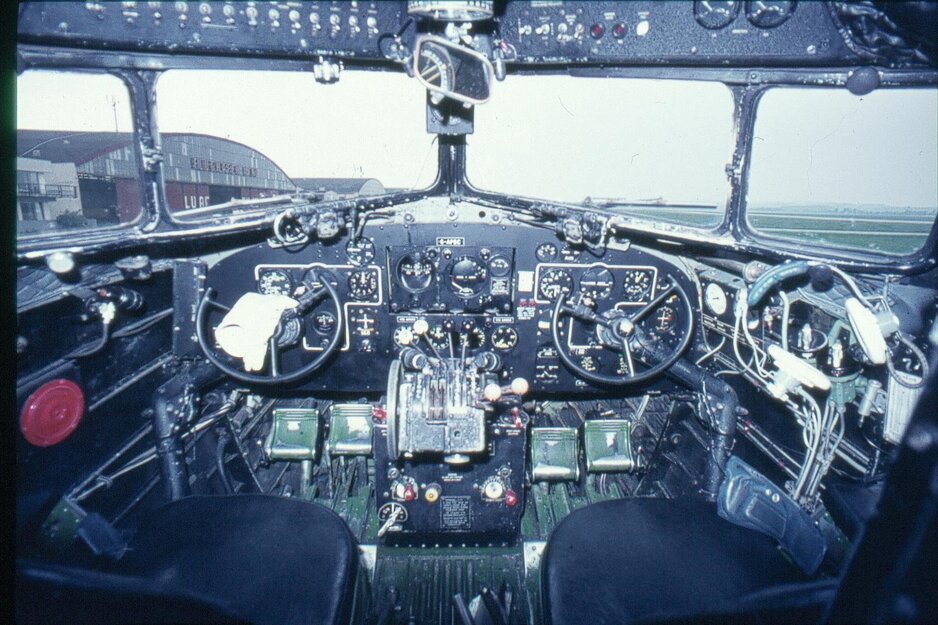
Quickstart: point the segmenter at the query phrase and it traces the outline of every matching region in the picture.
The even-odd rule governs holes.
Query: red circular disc
[[[30,395],[23,407],[20,417],[20,428],[27,441],[39,447],[48,447],[59,443],[69,436],[78,426],[84,413],[84,396],[80,387],[70,380],[57,379],[46,383]]]

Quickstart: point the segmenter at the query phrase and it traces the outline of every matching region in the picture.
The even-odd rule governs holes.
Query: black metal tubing
[[[212,381],[221,377],[221,372],[209,363],[200,363],[183,369],[167,382],[160,386],[155,394],[152,418],[153,430],[166,499],[171,500],[179,499],[189,494],[188,468],[186,464],[182,434],[183,427],[195,412],[194,402],[197,391]]]
[[[671,377],[701,394],[704,404],[702,412],[708,413],[708,422],[711,432],[711,442],[706,471],[704,493],[710,500],[715,500],[724,476],[726,462],[732,450],[735,437],[739,402],[736,392],[727,382],[709,373],[702,368],[685,359],[678,359],[666,373]]]

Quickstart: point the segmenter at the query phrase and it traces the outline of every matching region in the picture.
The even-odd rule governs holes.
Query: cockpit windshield
[[[727,86],[717,82],[673,80],[580,78],[567,76],[518,76],[499,84],[496,96],[477,112],[477,133],[468,139],[467,172],[470,182],[480,189],[605,209],[618,213],[710,229],[722,222],[730,186],[724,169],[733,153],[733,97]]]

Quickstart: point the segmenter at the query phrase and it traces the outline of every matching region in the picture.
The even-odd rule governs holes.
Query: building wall
[[[39,204],[45,221],[52,221],[64,213],[82,213],[82,207],[76,168],[73,163],[53,163],[45,160],[30,158],[16,157],[16,172],[33,172],[38,175],[38,191],[40,195],[48,194],[41,198],[32,197],[27,193],[17,193],[17,219],[22,221],[24,217],[24,203]],[[57,190],[54,194],[51,189]]]
[[[275,163],[259,152],[247,146],[213,137],[197,135],[164,135],[162,141],[164,157],[163,166],[167,181],[227,187],[238,187],[292,192],[296,187]]]

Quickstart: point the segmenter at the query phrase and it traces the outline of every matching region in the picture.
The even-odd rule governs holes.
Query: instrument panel
[[[479,359],[498,372],[505,383],[517,377],[528,379],[532,393],[608,393],[610,387],[592,382],[565,364],[564,355],[583,371],[615,375],[633,373],[637,365],[628,356],[610,350],[618,340],[609,329],[633,314],[642,313],[634,325],[642,340],[633,353],[682,345],[694,322],[672,290],[679,285],[688,294],[697,293],[689,276],[657,255],[635,248],[596,253],[565,244],[542,230],[521,225],[499,227],[497,239],[512,245],[486,245],[494,238],[491,225],[455,224],[450,236],[440,238],[438,225],[409,225],[406,232],[390,227],[365,228],[358,240],[342,239],[297,251],[262,244],[242,250],[222,260],[208,271],[206,282],[229,306],[246,292],[299,297],[318,280],[327,280],[339,297],[343,319],[336,319],[334,303],[321,302],[301,318],[291,348],[282,355],[284,370],[321,352],[338,326],[343,336],[330,362],[296,384],[303,389],[363,393],[384,391],[391,362],[408,346],[430,357]],[[567,315],[560,318],[558,331],[565,355],[559,354],[550,324],[559,298],[595,313],[598,325]],[[689,310],[700,309],[693,301]]]
[[[389,246],[386,251],[391,312],[432,312],[507,313],[512,311],[512,276],[514,264],[514,249],[505,247],[479,247],[467,245],[462,237],[438,237],[435,245],[425,246]]]
[[[493,21],[496,36],[512,50],[513,64],[551,63],[560,60],[605,62],[624,61],[634,64],[673,62],[702,65],[721,58],[731,63],[750,63],[755,56],[763,63],[796,61],[810,64],[835,63],[853,55],[833,21],[826,3],[783,1],[746,2],[740,1],[629,2],[531,1],[514,0],[498,4]],[[417,30],[407,28],[409,18],[404,1],[370,1],[234,2],[211,0],[164,2],[29,2],[20,11],[18,30],[22,41],[111,49],[157,52],[209,52],[249,56],[274,54],[311,58],[321,55],[382,60],[395,54],[389,46],[398,32],[410,47]]]

